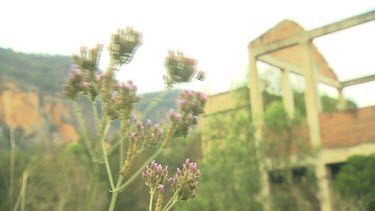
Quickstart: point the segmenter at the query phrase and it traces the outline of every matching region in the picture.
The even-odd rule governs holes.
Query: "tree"
[[[201,168],[205,170],[201,177],[201,183],[199,189],[199,194],[195,202],[178,207],[178,210],[205,210],[209,211],[224,210],[262,210],[262,205],[257,199],[257,195],[260,187],[258,165],[255,153],[255,147],[253,139],[253,131],[251,126],[249,113],[247,108],[230,111],[226,113],[217,113],[206,117],[203,125],[205,140],[209,140],[204,149],[202,160],[200,163]],[[238,97],[242,98],[244,93],[242,91]]]
[[[334,183],[334,187],[340,194],[343,198],[349,200],[362,210],[375,210],[375,191],[374,187],[375,185],[375,153],[367,156],[360,155],[356,155],[349,158],[347,162],[341,169],[335,179]]]

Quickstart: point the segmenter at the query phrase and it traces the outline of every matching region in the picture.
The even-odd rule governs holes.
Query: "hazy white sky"
[[[284,19],[290,19],[297,22],[307,30],[312,29],[375,9],[375,0],[350,1],[346,0],[313,0],[309,1],[297,0],[266,0],[262,1],[238,0],[223,1],[219,0],[191,0],[187,1],[171,0],[131,0],[82,1],[76,0],[3,0],[0,4],[0,47],[13,49],[17,51],[28,52],[69,55],[78,52],[79,46],[84,45],[92,46],[98,43],[108,44],[111,33],[115,32],[117,28],[132,25],[135,29],[144,32],[144,43],[139,49],[132,63],[124,68],[118,77],[133,79],[141,91],[145,91],[164,88],[161,76],[164,71],[163,61],[169,49],[179,49],[199,60],[199,67],[207,73],[207,82],[194,85],[203,88],[209,87],[210,92],[224,91],[230,87],[230,80],[240,75],[240,71],[247,63],[247,46],[249,42]],[[375,47],[375,21],[363,25],[315,40],[314,42],[336,72],[341,81],[354,77],[375,73],[375,60],[373,51]],[[375,95],[372,95],[372,103],[368,101],[369,95],[364,95],[365,104],[374,104]],[[348,90],[345,94],[356,96]],[[372,82],[368,87],[375,90]]]

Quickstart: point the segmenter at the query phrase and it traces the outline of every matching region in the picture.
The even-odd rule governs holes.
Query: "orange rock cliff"
[[[67,101],[66,101],[61,97],[41,94],[36,91],[24,90],[20,89],[14,82],[7,82],[1,85],[0,98],[0,122],[7,128],[21,129],[25,135],[32,135],[43,142],[51,141],[56,142],[69,142],[78,141],[79,137],[76,127],[73,124],[73,116],[72,109]]]

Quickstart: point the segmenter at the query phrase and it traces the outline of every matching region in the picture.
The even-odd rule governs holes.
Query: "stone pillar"
[[[316,65],[313,59],[313,68],[314,66],[313,71],[314,71],[313,75],[314,74],[316,78],[317,87],[316,85],[317,89],[316,87],[317,91],[317,93],[316,97],[318,105],[318,111],[320,114],[323,110],[323,106],[322,101],[319,94],[319,86],[318,88],[319,82],[318,77],[320,73],[318,68],[317,65],[317,63]]]
[[[315,175],[317,179],[319,190],[320,209],[323,211],[331,211],[332,209],[331,193],[330,186],[330,176],[329,171],[324,162],[319,158],[318,157],[315,163]]]
[[[262,203],[265,211],[271,210],[270,202],[269,197],[270,189],[269,185],[268,174],[265,164],[264,153],[261,146],[263,138],[262,130],[264,122],[264,113],[262,92],[260,84],[259,74],[258,74],[256,62],[257,61],[256,56],[249,46],[249,77],[250,101],[252,117],[252,121],[255,128],[255,135],[254,135],[256,147],[256,153],[257,159],[259,163],[259,168],[261,187],[261,191],[259,196]]]
[[[318,185],[319,189],[318,193],[320,201],[320,206],[322,211],[331,211],[332,205],[331,207],[329,180],[326,167],[320,156],[321,142],[321,136],[319,118],[319,101],[318,88],[317,73],[314,69],[314,63],[311,51],[311,40],[307,40],[301,43],[303,53],[304,63],[303,67],[304,71],[306,86],[305,97],[306,107],[307,119],[309,130],[309,134],[310,142],[313,148],[318,150],[317,156],[314,162],[315,169],[315,173],[318,180]]]
[[[257,69],[256,61],[257,63],[256,55],[253,55],[250,48],[249,53],[249,72],[250,70],[249,77],[249,82],[250,96],[251,110],[253,117],[253,121],[256,126],[263,126],[264,116],[263,99],[259,75]]]
[[[345,110],[347,107],[346,102],[343,96],[343,88],[339,88],[338,91],[338,100],[337,109],[340,110]]]
[[[293,90],[290,83],[289,77],[290,73],[288,70],[283,70],[282,68],[282,76],[281,80],[282,90],[282,95],[284,107],[289,117],[289,118],[293,118],[294,114],[295,107],[294,104],[294,97]]]
[[[320,148],[321,144],[320,132],[319,119],[319,104],[318,99],[317,76],[316,72],[313,67],[313,61],[311,51],[311,41],[307,41],[301,44],[303,48],[304,67],[303,65],[306,86],[305,95],[305,99],[307,118],[309,128],[311,144],[315,147]]]

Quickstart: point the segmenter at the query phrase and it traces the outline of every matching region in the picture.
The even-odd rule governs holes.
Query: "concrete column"
[[[256,126],[262,126],[264,121],[264,115],[263,100],[261,87],[260,82],[259,74],[258,74],[256,62],[257,62],[256,56],[252,54],[251,49],[249,49],[249,72],[250,70],[249,77],[249,82],[250,96],[251,110],[253,117],[253,121]]]
[[[339,88],[338,91],[338,100],[337,109],[340,110],[345,110],[347,107],[346,102],[343,96],[343,88]]]
[[[281,80],[282,90],[282,94],[284,107],[287,113],[290,118],[293,118],[295,109],[294,101],[294,97],[293,90],[291,86],[289,78],[290,72],[291,71],[286,70],[282,70],[282,76]]]
[[[320,74],[319,70],[317,66],[317,64],[315,64],[314,60],[312,61],[313,65],[314,77],[316,77],[316,81],[317,85],[316,87],[317,91],[316,99],[318,104],[318,111],[320,114],[323,110],[323,105],[320,97],[319,92],[318,86],[320,82],[318,79],[318,78]]]
[[[311,41],[307,41],[301,44],[303,48],[304,67],[303,65],[306,86],[305,95],[305,99],[308,127],[309,125],[309,133],[310,139],[312,146],[320,148],[321,144],[320,130],[319,119],[319,106],[318,97],[317,76],[316,72],[313,67],[313,58],[311,52]]]
[[[270,193],[270,189],[268,177],[268,173],[265,164],[264,153],[261,146],[263,138],[262,130],[264,122],[264,113],[262,92],[260,84],[259,74],[258,74],[256,62],[257,60],[251,48],[249,46],[249,77],[250,101],[253,124],[255,128],[255,135],[254,135],[256,147],[256,153],[257,159],[259,163],[259,168],[261,187],[261,191],[259,196],[262,203],[265,211],[270,211],[271,209],[269,197]]]
[[[327,175],[327,171],[324,163],[321,158],[320,154],[321,142],[321,136],[319,118],[319,101],[318,88],[317,73],[314,69],[314,63],[311,51],[311,40],[307,40],[301,44],[303,53],[304,63],[303,67],[304,71],[306,86],[305,97],[306,107],[307,119],[309,130],[309,134],[310,142],[313,148],[318,150],[318,154],[314,162],[315,168],[315,173],[318,180],[320,205],[322,211],[331,211],[332,208],[331,203],[328,178]]]
[[[320,203],[320,207],[322,211],[331,211],[333,206],[332,207],[331,195],[330,176],[329,171],[325,164],[318,158],[317,162],[315,165],[315,173],[317,180],[319,189],[319,193],[320,197],[319,196]]]

